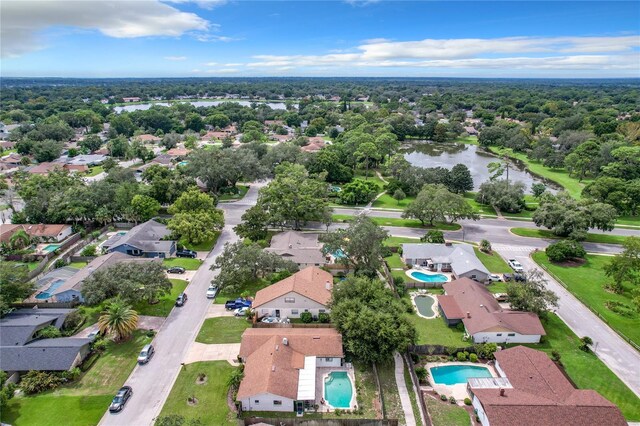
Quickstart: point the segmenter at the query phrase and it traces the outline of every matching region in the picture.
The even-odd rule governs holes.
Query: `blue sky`
[[[113,1],[2,0],[1,19],[2,76],[124,77],[253,76],[426,76],[487,77],[640,77],[640,1],[471,2],[339,1],[297,1],[159,0]]]

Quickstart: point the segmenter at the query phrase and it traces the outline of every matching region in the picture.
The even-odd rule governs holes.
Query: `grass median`
[[[550,230],[531,228],[511,228],[510,230],[513,234],[524,237],[556,239],[564,239],[556,235]],[[623,244],[627,237],[618,235],[600,234],[588,233],[584,242],[608,244]]]
[[[451,224],[449,223],[437,223],[433,226],[426,225],[422,225],[419,220],[414,219],[392,218],[369,216],[376,225],[383,226],[410,227],[411,228],[436,229],[450,231],[455,231],[461,229],[460,225],[455,223]],[[332,218],[334,222],[348,222],[354,219],[356,217],[350,215],[333,214]]]

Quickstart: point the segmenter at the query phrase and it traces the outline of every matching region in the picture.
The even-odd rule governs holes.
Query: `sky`
[[[355,0],[301,1],[189,0],[119,0],[109,1],[87,0],[1,0],[0,5],[0,75],[4,77],[179,77],[324,76],[578,78],[640,77],[640,1],[531,1],[463,2]]]

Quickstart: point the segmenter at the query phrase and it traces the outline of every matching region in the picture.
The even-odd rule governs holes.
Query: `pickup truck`
[[[230,300],[226,301],[225,305],[225,309],[230,310],[234,310],[245,307],[249,308],[252,304],[252,302],[248,300],[240,298],[239,298],[235,300]]]
[[[508,265],[516,272],[520,273],[524,272],[524,269],[520,262],[515,259],[509,259],[508,261]]]

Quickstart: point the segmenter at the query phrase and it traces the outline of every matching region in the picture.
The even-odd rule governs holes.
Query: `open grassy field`
[[[203,262],[196,258],[170,258],[163,260],[163,265],[167,268],[175,266],[180,266],[188,270],[197,270]]]
[[[640,216],[620,216],[619,218],[618,216],[616,223],[620,225],[633,226],[635,226],[640,227]]]
[[[579,389],[593,389],[620,408],[627,421],[640,421],[640,400],[595,354],[585,352],[579,349],[579,339],[567,326],[561,319],[554,314],[549,314],[543,325],[547,333],[546,343],[527,345],[535,349],[542,350],[550,355],[554,349],[561,354],[561,361],[567,373]]]
[[[478,140],[477,136],[467,136],[463,137],[460,137],[453,141],[453,142],[457,143],[461,143],[471,145],[478,145]]]
[[[470,416],[464,408],[449,403],[436,400],[426,395],[425,400],[433,425],[434,426],[469,426],[470,422]]]
[[[467,192],[464,197],[467,202],[473,209],[477,213],[484,216],[493,217],[497,217],[497,214],[493,206],[488,205],[479,203],[475,200],[475,193],[471,192]]]
[[[383,244],[387,246],[393,247],[394,246],[399,248],[401,244],[406,243],[419,243],[420,241],[418,238],[400,237],[391,236],[384,240]]]
[[[510,230],[513,234],[524,237],[544,238],[555,239],[561,239],[561,237],[556,236],[552,231],[543,229],[527,228],[511,228]],[[625,241],[627,237],[618,235],[600,234],[588,233],[585,242],[612,244],[621,244]]]
[[[380,226],[389,226],[406,227],[430,229],[451,230],[458,230],[462,227],[458,224],[440,223],[438,222],[432,227],[422,225],[419,220],[413,219],[392,218],[374,217],[370,217],[373,221],[375,223]],[[348,215],[343,215],[333,214],[332,218],[334,222],[347,222],[353,220],[354,216]]]
[[[244,317],[217,317],[215,318],[209,318],[205,320],[196,338],[196,342],[207,344],[217,344],[240,343],[242,334],[244,330],[250,327],[251,323]]]
[[[170,293],[161,297],[158,303],[154,304],[149,304],[144,301],[135,304],[132,308],[142,315],[165,317],[169,315],[174,306],[176,299],[180,293],[184,291],[188,284],[188,281],[177,279],[170,279],[173,285]]]
[[[226,361],[210,361],[208,362],[198,362],[185,365],[180,372],[176,381],[162,409],[160,416],[174,414],[182,416],[186,419],[199,419],[202,425],[235,425],[237,422],[234,415],[227,406],[227,393],[228,389],[227,382],[235,368]],[[200,373],[204,373],[208,379],[205,384],[196,384],[196,379]],[[198,402],[194,405],[189,405],[187,401],[188,397],[195,397]]]
[[[403,263],[400,256],[398,253],[394,253],[390,256],[385,258],[385,262],[386,261],[389,268],[394,269],[401,269],[405,267],[404,261]]]
[[[533,259],[539,264],[551,272],[562,281],[571,293],[578,297],[582,302],[596,312],[615,330],[626,336],[640,346],[640,315],[634,307],[630,288],[625,288],[622,294],[616,294],[605,290],[604,285],[609,281],[602,268],[611,261],[611,257],[594,255],[587,255],[586,262],[582,265],[574,267],[565,267],[551,263],[544,252],[533,253]],[[613,311],[606,306],[608,302],[618,303],[628,307],[624,316]]]
[[[374,201],[373,206],[374,208],[397,209],[402,209],[406,208],[409,204],[415,200],[415,197],[411,196],[404,199],[399,202],[392,197],[392,195],[385,193],[376,200]]]
[[[95,176],[103,172],[105,172],[104,171],[103,167],[99,165],[100,166],[94,166],[89,168],[88,173],[87,171],[86,176],[90,177]]]

